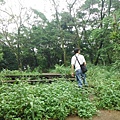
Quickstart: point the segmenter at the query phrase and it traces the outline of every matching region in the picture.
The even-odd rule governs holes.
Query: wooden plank
[[[38,80],[40,79],[36,79],[34,80],[3,80],[0,82],[5,83],[13,83],[26,82],[30,83],[37,82],[41,82],[39,83],[45,82],[49,82],[58,81],[55,79],[42,79]],[[71,78],[67,79],[67,81],[74,81],[76,79],[74,78]]]
[[[45,78],[49,79],[50,78],[59,78],[63,76],[62,74],[56,73],[41,73],[43,74],[35,75],[5,75],[6,78],[10,78],[10,79],[14,80],[18,78],[19,78],[19,79],[23,77],[28,78],[38,78],[36,77],[41,78]]]

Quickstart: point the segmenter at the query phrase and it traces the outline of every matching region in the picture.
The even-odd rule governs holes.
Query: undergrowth
[[[89,87],[81,89],[80,90],[77,86],[77,82],[76,81],[72,82],[66,80],[65,78],[59,79],[57,81],[50,84],[46,83],[42,84],[29,85],[31,84],[20,82],[22,83],[16,84],[2,84],[0,87],[0,119],[5,120],[45,120],[50,118],[54,119],[65,120],[66,117],[72,114],[74,115],[78,115],[80,117],[86,118],[90,118],[97,113],[98,110],[103,109],[120,110],[120,84],[119,79],[120,81],[120,75],[119,71],[116,70],[116,71],[109,67],[105,66],[98,66],[88,65],[87,80],[89,84]],[[54,71],[54,72],[66,74],[70,74],[70,67],[59,66],[57,65],[55,70]],[[91,96],[93,97],[91,100]]]

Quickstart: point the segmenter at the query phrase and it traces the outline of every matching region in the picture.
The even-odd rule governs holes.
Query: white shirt
[[[84,56],[78,53],[76,53],[71,59],[71,65],[75,65],[75,71],[79,69],[81,69],[79,64],[80,63],[81,64],[83,64],[85,62],[86,63]],[[76,58],[77,56],[78,60]],[[79,59],[79,63],[78,62]]]

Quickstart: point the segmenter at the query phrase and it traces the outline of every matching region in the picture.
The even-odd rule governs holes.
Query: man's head
[[[74,51],[75,55],[77,53],[80,53],[80,49],[79,48],[75,48]]]

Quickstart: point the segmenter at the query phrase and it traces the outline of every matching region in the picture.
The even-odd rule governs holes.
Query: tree
[[[5,8],[4,6],[0,8],[1,16],[0,24],[1,26],[1,31],[2,35],[1,42],[10,48],[16,57],[16,59],[18,63],[18,68],[21,69],[22,69],[22,52],[23,50],[21,49],[25,41],[24,37],[25,39],[25,37],[22,32],[25,32],[23,31],[22,31],[26,24],[28,28],[32,22],[30,21],[30,17],[32,16],[30,11],[28,11],[25,7],[24,8],[20,2],[19,4],[19,8],[18,6],[19,11],[15,10],[18,12],[13,12],[12,7],[8,8],[9,7]],[[4,16],[4,17],[2,16],[3,14]],[[12,31],[9,30],[11,29]],[[24,39],[24,42],[21,41],[23,41]]]
[[[120,23],[119,19],[120,15],[120,11],[119,10],[115,12],[113,16],[113,25],[112,23],[113,27],[113,30],[110,35],[111,40],[112,44],[112,50],[111,51],[112,55],[112,59],[115,66],[115,68],[120,69],[120,63],[119,65],[120,61],[120,57],[119,59],[120,53]]]
[[[96,65],[100,63],[104,64],[109,63],[113,62],[112,61],[110,57],[110,53],[107,52],[108,48],[110,48],[110,34],[112,30],[110,24],[112,20],[111,21],[111,16],[113,12],[113,11],[117,8],[113,7],[115,2],[117,1],[119,3],[117,0],[114,2],[110,0],[104,1],[106,0],[94,0],[96,1],[90,0],[86,0],[84,5],[82,7],[84,14],[80,17],[87,16],[85,15],[89,16],[89,18],[86,23],[87,23],[86,26],[87,27],[90,29],[84,31],[84,36],[86,36],[82,39],[86,40],[85,43],[88,46],[86,50],[88,50],[88,51],[91,61],[92,62]],[[85,18],[84,21],[86,20]],[[100,62],[101,61],[103,62]]]
[[[19,5],[19,12],[13,11],[11,7],[5,9],[4,3],[0,1],[2,4],[0,10],[0,41],[1,45],[0,52],[0,59],[3,55],[3,60],[1,64],[4,67],[11,69],[23,69],[29,66],[31,70],[37,69],[41,70],[46,71],[50,68],[54,67],[54,65],[59,63],[59,60],[62,60],[64,65],[70,64],[71,52],[74,47],[80,47],[82,52],[92,63],[96,65],[98,64],[102,64],[106,65],[114,63],[118,66],[119,56],[119,41],[120,37],[119,28],[119,8],[120,4],[119,0],[85,0],[85,4],[78,4],[81,0],[72,0],[70,1],[66,0],[67,5],[65,10],[59,11],[59,1],[52,0],[53,5],[54,9],[54,17],[52,20],[48,20],[44,14],[38,10],[32,8],[30,9],[25,8],[20,2]],[[12,66],[8,65],[11,60],[18,61]],[[10,55],[9,59],[6,57]],[[18,67],[15,66],[18,65]]]

